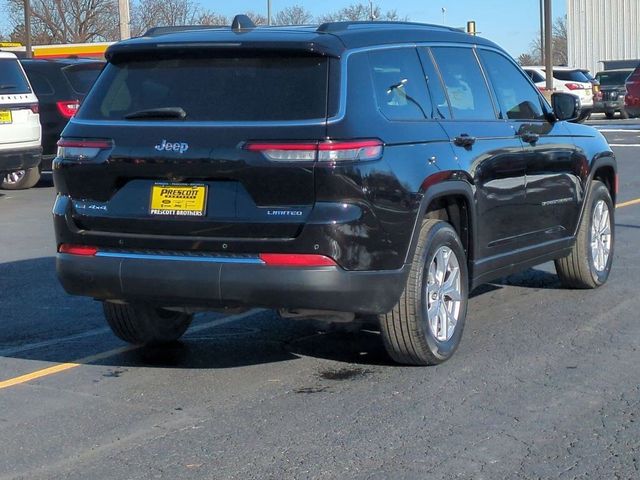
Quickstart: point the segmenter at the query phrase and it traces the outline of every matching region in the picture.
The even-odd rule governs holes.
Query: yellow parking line
[[[5,380],[0,382],[0,390],[6,388],[25,383],[37,379],[45,377],[78,367],[82,365],[90,363],[126,352],[138,348],[135,346],[127,346],[114,349],[79,359],[73,362],[59,364],[32,372],[31,373]]]
[[[640,204],[640,198],[636,199],[621,203],[616,204],[616,208],[621,208],[638,204]]]

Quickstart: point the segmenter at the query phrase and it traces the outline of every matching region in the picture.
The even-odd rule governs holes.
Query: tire
[[[168,343],[178,340],[188,328],[193,318],[193,314],[187,314],[168,310],[145,304],[119,304],[107,302],[103,302],[103,311],[108,324],[115,335],[126,342],[137,345],[154,345]]]
[[[34,187],[40,179],[40,172],[38,167],[33,167],[29,169],[5,173],[2,181],[1,188],[8,190],[15,190],[28,189]]]
[[[562,283],[566,288],[587,289],[596,288],[604,284],[609,276],[613,259],[615,234],[614,217],[615,209],[608,190],[602,182],[593,180],[576,238],[576,242],[570,254],[566,257],[555,260],[555,267]],[[603,215],[606,207],[608,219],[608,241],[606,236],[607,228],[602,221],[600,226],[593,223],[599,216],[598,210],[601,206]],[[607,258],[597,256],[593,252],[604,251],[608,248]],[[591,230],[595,227],[599,233]],[[600,250],[601,246],[605,250]]]
[[[620,112],[620,117],[623,119],[628,119],[630,118],[629,115],[625,109],[622,109]]]
[[[614,118],[615,114],[615,112],[605,112],[605,117],[610,120]]]
[[[435,365],[443,362],[450,358],[458,347],[463,332],[467,309],[468,287],[468,275],[466,257],[461,243],[454,229],[444,221],[429,219],[422,222],[417,246],[404,290],[398,302],[391,311],[379,317],[382,336],[386,350],[393,360],[401,364],[422,365]],[[444,301],[443,307],[457,318],[454,325],[446,329],[446,336],[442,330],[442,323],[438,321],[439,315],[429,317],[429,302],[439,314],[443,311],[436,306]],[[452,291],[449,297],[441,289],[434,291],[434,285],[440,265],[445,266],[440,285],[445,284],[447,279],[453,280],[457,270],[457,278],[454,282],[458,292]],[[439,299],[427,299],[431,294],[435,294]]]

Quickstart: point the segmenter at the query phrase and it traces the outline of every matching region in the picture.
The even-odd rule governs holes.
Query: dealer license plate
[[[12,114],[11,110],[0,110],[0,124],[8,124],[12,123]]]
[[[198,217],[205,216],[207,192],[207,186],[200,184],[181,184],[164,183],[153,185],[151,195],[150,213],[153,215],[174,216],[194,216]]]

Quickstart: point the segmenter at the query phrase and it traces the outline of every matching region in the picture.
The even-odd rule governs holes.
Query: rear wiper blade
[[[125,119],[175,119],[173,118],[184,119],[187,115],[184,109],[180,107],[166,107],[164,108],[158,108],[141,110],[130,113],[124,116]]]
[[[18,87],[16,85],[8,84],[3,84],[5,85],[0,85],[0,90],[10,89],[14,89]]]

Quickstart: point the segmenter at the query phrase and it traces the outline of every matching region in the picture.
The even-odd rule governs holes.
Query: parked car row
[[[41,171],[49,170],[57,148],[56,144],[67,121],[73,116],[104,65],[101,61],[75,58],[55,59],[23,59],[19,61],[14,54],[0,51],[0,61],[3,65],[0,69],[0,163],[1,187],[5,189],[22,189],[34,187],[39,180]]]

